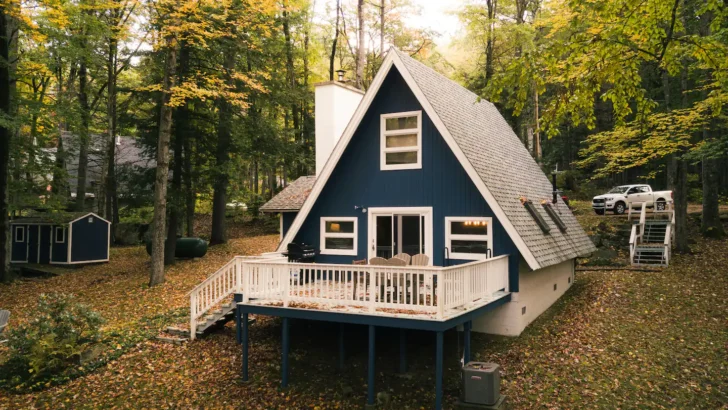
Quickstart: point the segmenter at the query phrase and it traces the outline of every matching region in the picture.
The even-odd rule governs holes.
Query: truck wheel
[[[666,208],[666,202],[663,200],[658,200],[656,203],[656,210],[659,211],[664,211]]]
[[[614,211],[615,215],[621,215],[625,213],[626,207],[625,203],[623,202],[617,202],[614,207]]]
[[[603,215],[605,214],[605,210],[603,209],[596,209],[594,210],[597,215]]]

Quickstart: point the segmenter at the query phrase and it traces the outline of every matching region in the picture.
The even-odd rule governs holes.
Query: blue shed
[[[11,250],[11,263],[57,264],[62,265],[109,262],[110,234],[110,222],[93,213],[53,213],[45,215],[16,219],[11,222],[12,245]]]

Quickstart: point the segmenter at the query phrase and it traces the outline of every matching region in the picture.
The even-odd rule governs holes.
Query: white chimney
[[[363,97],[364,92],[340,81],[329,81],[315,84],[315,131],[316,153],[316,175],[319,175]],[[338,73],[340,79],[343,79],[343,73]]]

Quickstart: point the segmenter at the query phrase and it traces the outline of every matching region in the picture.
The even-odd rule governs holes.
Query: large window
[[[476,260],[482,260],[492,256],[492,218],[488,217],[445,217],[445,245],[449,251],[449,257],[453,259]]]
[[[422,149],[421,120],[421,111],[407,112],[381,115],[381,170],[390,170],[417,169],[421,168]]]
[[[357,217],[321,217],[320,238],[320,242],[321,254],[330,255],[357,255]]]

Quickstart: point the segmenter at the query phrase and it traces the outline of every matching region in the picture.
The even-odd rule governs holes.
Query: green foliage
[[[100,342],[99,326],[104,322],[100,315],[86,306],[75,301],[73,296],[62,294],[41,294],[32,320],[12,329],[9,336],[10,357],[2,367],[0,374],[0,386],[17,390],[38,388],[54,380],[66,377],[69,370],[75,371],[74,367],[79,365],[82,355],[86,354]]]

